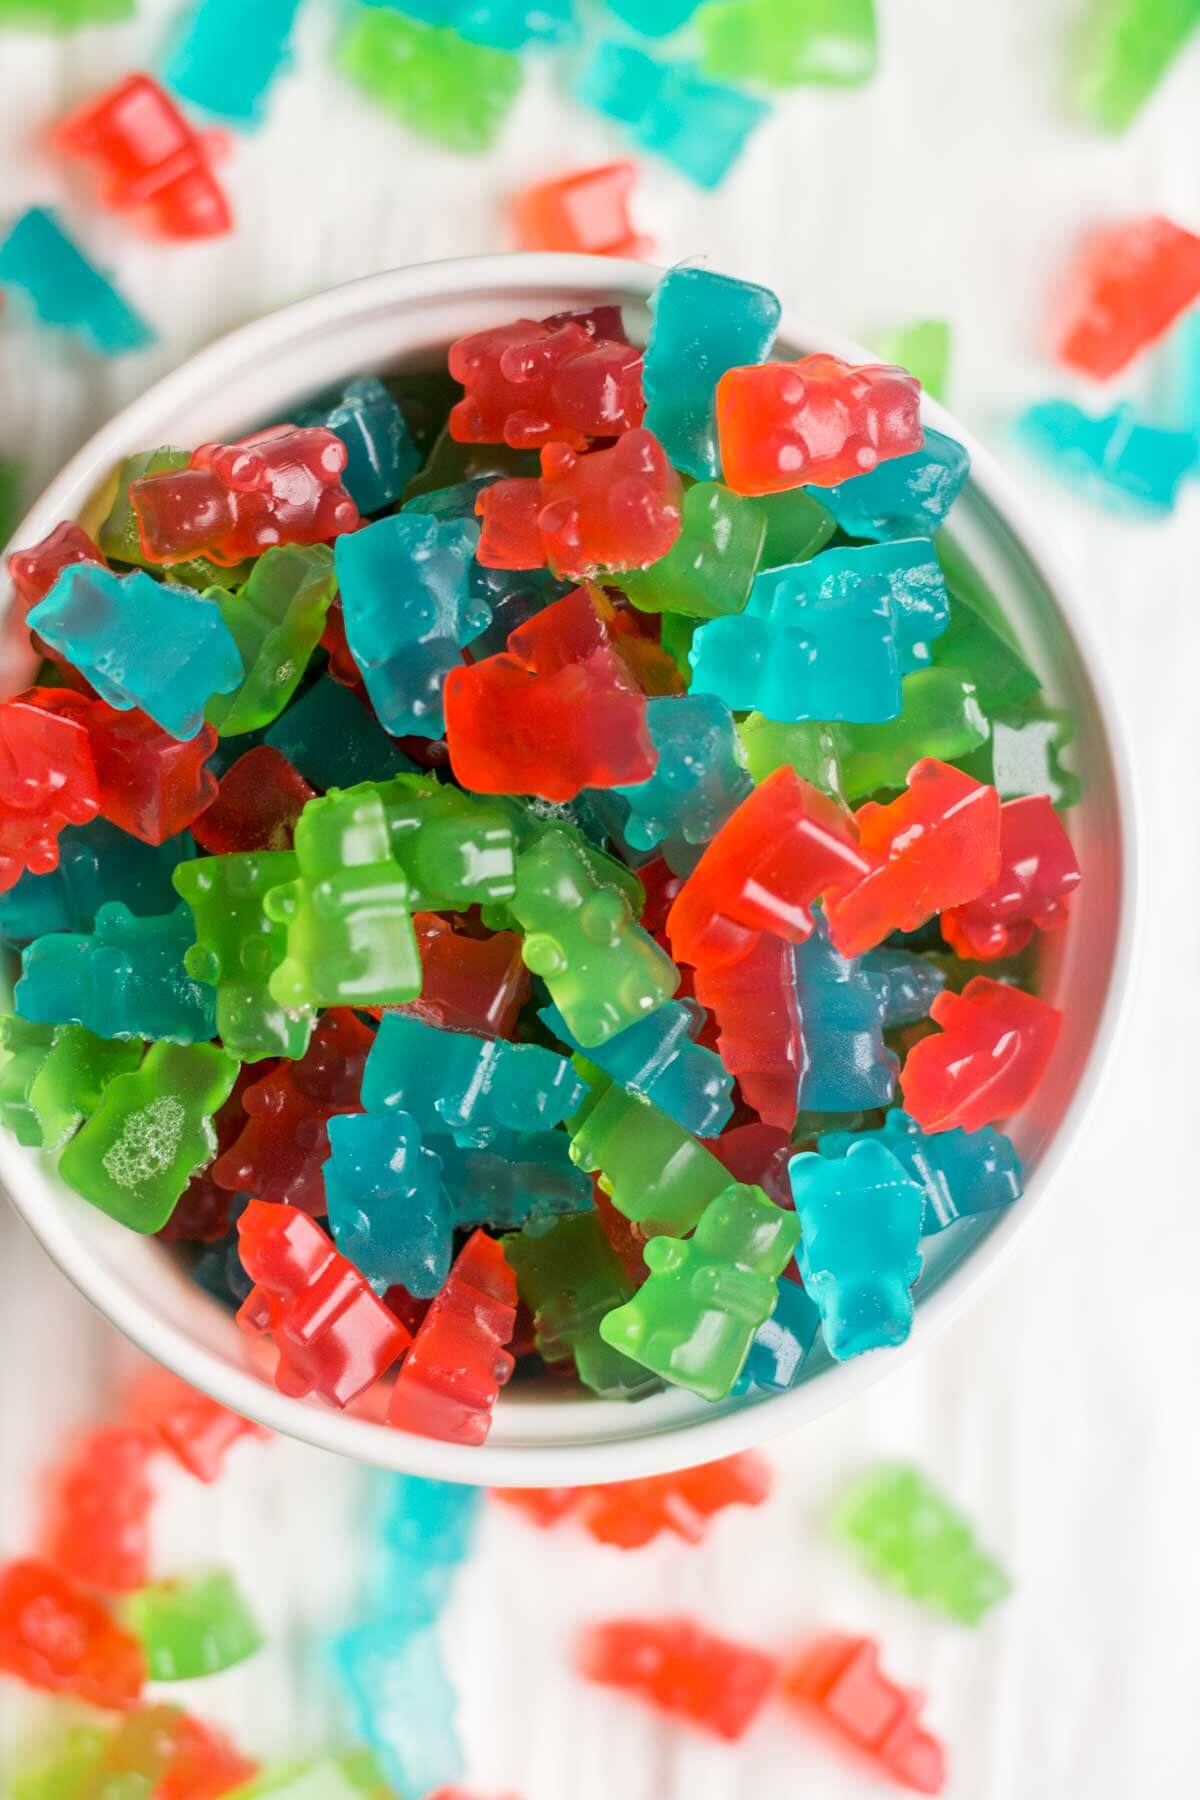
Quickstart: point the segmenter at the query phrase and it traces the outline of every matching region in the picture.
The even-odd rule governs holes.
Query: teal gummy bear
[[[329,1120],[330,1157],[323,1169],[330,1230],[340,1252],[356,1266],[379,1293],[397,1284],[416,1297],[432,1298],[442,1287],[451,1265],[455,1218],[443,1184],[440,1158],[423,1144],[421,1131],[410,1113],[399,1111],[336,1115]]]
[[[706,79],[694,63],[663,64],[633,46],[606,40],[597,46],[575,85],[576,98],[623,126],[628,136],[641,148],[661,156],[704,189],[717,187],[738,157],[749,134],[768,116],[770,106],[733,88]]]
[[[950,619],[949,597],[944,573],[928,539],[908,538],[886,542],[830,549],[795,568],[766,572],[756,582],[748,605],[751,613],[767,608],[771,617],[777,593],[792,590],[834,602],[860,590],[887,594],[894,610],[897,657],[901,676],[930,663],[929,645],[947,631]]]
[[[907,455],[882,461],[872,470],[836,486],[813,490],[813,497],[832,510],[842,531],[850,537],[883,540],[931,537],[942,525],[969,476],[969,452],[955,439],[926,426],[922,450]]]
[[[1200,442],[1200,307],[1192,307],[1173,328],[1158,362],[1156,386],[1157,409],[1166,425],[1190,433]]]
[[[1192,432],[1162,429],[1139,421],[1131,404],[1121,403],[1109,414],[1093,417],[1068,400],[1049,400],[1029,407],[1017,422],[1016,433],[1021,444],[1068,484],[1105,508],[1118,512],[1167,513],[1175,506],[1183,480],[1200,465],[1200,440]]]
[[[449,28],[468,41],[494,49],[514,52],[533,47],[560,47],[572,44],[577,35],[573,0],[360,0],[361,4],[389,8],[426,24]]]
[[[341,591],[347,640],[381,724],[394,735],[441,736],[444,728],[442,692],[447,673],[460,662],[460,647],[470,642],[488,624],[491,612],[472,597],[470,576],[479,534],[478,523],[464,519],[442,520],[404,511],[336,539],[335,564]]]
[[[563,1131],[497,1131],[486,1146],[459,1145],[450,1137],[430,1137],[429,1143],[442,1160],[444,1178],[457,1225],[465,1229],[484,1224],[506,1230],[564,1215],[573,1215],[593,1209],[592,1181],[570,1158],[570,1140]]]
[[[403,413],[383,382],[372,376],[350,382],[335,401],[303,407],[296,415],[296,425],[322,427],[333,432],[345,445],[349,456],[341,480],[363,516],[378,512],[398,499],[421,464],[421,456]]]
[[[454,1574],[471,1553],[483,1509],[483,1490],[463,1484],[441,1482],[408,1475],[377,1474],[373,1479],[373,1508],[376,1518],[366,1586],[372,1611],[409,1631],[432,1622],[443,1609]]]
[[[155,333],[68,236],[51,210],[35,206],[18,218],[0,244],[0,284],[23,291],[41,323],[71,332],[102,356],[116,356],[147,347],[156,341]]]
[[[58,933],[35,940],[23,953],[23,972],[14,989],[14,1008],[22,1018],[41,1023],[80,1023],[99,1038],[135,1037],[189,1044],[212,1039],[216,1033],[214,990],[193,979],[185,969],[185,957],[194,940],[193,919],[186,905],[159,917],[139,918],[117,901],[99,907],[91,934]]]
[[[892,1097],[899,1065],[897,1057],[885,1048],[883,1038],[888,992],[886,976],[868,971],[861,958],[843,958],[831,943],[823,916],[815,915],[813,933],[792,951],[799,1023],[799,1060],[797,1098],[799,1110],[813,1112],[852,1112],[886,1105]]]
[[[105,819],[98,818],[83,826],[65,828],[59,838],[59,867],[45,875],[24,874],[11,890],[0,896],[0,943],[16,947],[53,932],[90,932],[98,909],[106,901],[120,901],[138,916],[151,916],[174,907],[176,899],[171,877],[176,866],[197,854],[190,833],[182,832],[154,846],[133,837]]]
[[[674,268],[660,280],[651,298],[652,323],[644,359],[643,384],[647,402],[645,426],[659,439],[674,467],[701,480],[721,473],[715,416],[715,390],[720,377],[730,368],[760,363],[769,358],[781,316],[780,299],[768,288],[698,268]]]
[[[291,35],[300,0],[255,0],[248,8],[243,0],[198,0],[173,42],[163,70],[163,81],[183,100],[234,125],[249,129],[262,125],[266,114],[266,99],[272,83],[291,61]]]
[[[861,968],[865,974],[882,977],[885,983],[884,1027],[889,1028],[917,1022],[928,1017],[933,1001],[946,985],[946,972],[935,964],[918,956],[910,956],[902,951],[883,948],[867,952],[861,959]]]
[[[558,580],[548,569],[524,570],[490,569],[474,560],[470,570],[469,605],[475,617],[488,620],[469,642],[475,659],[506,650],[509,634],[552,602],[571,591],[572,584]],[[474,521],[477,495],[491,484],[491,477],[478,477],[446,487],[431,490],[406,501],[402,510],[408,514],[428,515],[439,520]]]
[[[141,569],[122,577],[96,564],[76,564],[65,568],[48,594],[27,614],[27,624],[87,678],[101,698],[119,710],[141,709],[175,739],[193,739],[203,726],[206,705],[214,695],[228,694],[241,685],[244,671],[236,643],[217,606],[190,590],[158,581]]]
[[[753,1388],[774,1392],[786,1391],[797,1384],[820,1325],[820,1311],[798,1282],[781,1277],[778,1282],[778,1300],[771,1317],[756,1331],[745,1366],[732,1391],[739,1396]]]
[[[465,1767],[456,1731],[456,1695],[445,1669],[435,1633],[429,1627],[406,1633],[388,1619],[358,1627],[335,1641],[332,1654],[335,1671],[347,1698],[355,1736],[374,1750],[387,1783],[398,1794],[428,1794],[459,1781]]]
[[[911,1288],[921,1272],[920,1240],[925,1203],[924,1190],[882,1144],[869,1138],[851,1145],[842,1159],[830,1159],[815,1153],[800,1153],[787,1166],[802,1237],[797,1259],[805,1289],[820,1309],[823,1336],[829,1352],[837,1361],[907,1340],[914,1315]]]
[[[384,780],[397,774],[413,772],[415,766],[380,725],[370,710],[348,689],[325,675],[297,697],[264,735],[263,741],[279,751],[312,786],[322,791],[356,786],[367,780]]]
[[[1022,1172],[1012,1140],[989,1126],[969,1133],[961,1128],[929,1135],[901,1108],[889,1110],[882,1127],[869,1133],[826,1132],[817,1143],[822,1156],[843,1157],[853,1144],[867,1138],[884,1146],[912,1179],[922,1186],[926,1200],[923,1235],[937,1234],[960,1219],[996,1211],[1013,1203],[1022,1194]]]
[[[700,693],[651,698],[646,705],[647,722],[658,760],[654,774],[644,782],[614,790],[631,808],[622,830],[626,841],[636,850],[651,850],[666,840],[696,846],[708,843],[754,786],[739,753],[739,741],[729,708],[714,694]]]
[[[668,37],[688,22],[701,4],[701,0],[606,0],[609,9],[632,30],[645,37]]]
[[[668,1380],[714,1402],[727,1396],[745,1366],[755,1334],[770,1316],[778,1297],[777,1281],[795,1249],[800,1227],[795,1215],[777,1206],[758,1188],[733,1183],[707,1204],[690,1239],[655,1237],[645,1246],[644,1257],[650,1272],[645,1284],[623,1305],[604,1315],[599,1335],[610,1346]]]
[[[732,1115],[732,1080],[717,1055],[694,1041],[705,1016],[694,1000],[671,1000],[597,1047],[585,1050],[574,1038],[557,1008],[550,1004],[538,1012],[543,1025],[573,1052],[584,1055],[615,1083],[647,1099],[690,1133],[701,1138],[716,1137]]]
[[[404,1110],[430,1138],[447,1131],[460,1144],[488,1145],[499,1131],[548,1130],[577,1110],[586,1090],[567,1057],[536,1045],[518,1044],[441,1029],[413,1015],[389,1013],[382,1021],[367,1060],[362,1087],[362,1102],[369,1111]]]

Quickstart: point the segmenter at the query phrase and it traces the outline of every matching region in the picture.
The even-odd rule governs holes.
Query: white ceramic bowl
[[[903,1351],[880,1352],[840,1366],[814,1353],[799,1385],[783,1396],[712,1406],[677,1389],[633,1404],[600,1401],[556,1380],[517,1384],[501,1397],[489,1443],[476,1450],[409,1436],[365,1417],[283,1397],[271,1385],[261,1346],[238,1330],[230,1315],[188,1280],[163,1246],[127,1231],[65,1189],[43,1159],[0,1133],[0,1177],[17,1209],[59,1267],[107,1318],[145,1351],[221,1401],[272,1428],[345,1455],[420,1475],[485,1484],[554,1485],[614,1480],[685,1467],[801,1426],[897,1366]],[[972,477],[953,514],[953,534],[1000,597],[1053,701],[1070,708],[1079,722],[1074,754],[1085,788],[1070,824],[1085,876],[1067,934],[1046,945],[1045,990],[1066,1009],[1061,1042],[1037,1096],[1012,1127],[1028,1176],[1024,1197],[999,1217],[960,1224],[928,1242],[912,1343],[920,1345],[979,1289],[1036,1204],[1043,1203],[1083,1118],[1126,983],[1131,907],[1131,812],[1120,750],[1077,609],[1039,543],[1037,527],[991,457],[932,402],[924,402],[926,420],[968,444]],[[190,446],[288,417],[295,403],[355,373],[436,365],[449,341],[486,326],[619,298],[634,336],[647,328],[646,299],[658,272],[630,261],[539,254],[457,260],[380,274],[335,289],[236,330],[183,365],[115,418],[64,469],[21,525],[15,543],[33,544],[65,516],[93,521],[116,463],[131,452],[165,443]],[[792,320],[781,334],[789,355],[826,348],[862,362],[865,352]],[[19,635],[9,631],[4,671],[7,693],[28,682],[31,666]]]

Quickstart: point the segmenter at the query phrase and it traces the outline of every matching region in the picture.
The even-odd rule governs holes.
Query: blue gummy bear
[[[810,1112],[853,1112],[885,1105],[892,1098],[898,1066],[898,1058],[884,1047],[883,1035],[887,1003],[887,977],[868,971],[859,958],[845,958],[832,946],[824,918],[817,914],[811,935],[792,950],[799,1028],[798,1108]]]
[[[920,1241],[925,1203],[924,1190],[882,1144],[868,1137],[850,1146],[843,1158],[833,1159],[801,1152],[787,1165],[802,1236],[796,1257],[805,1288],[820,1310],[824,1340],[831,1355],[840,1361],[871,1349],[900,1344],[909,1336],[913,1313],[911,1289],[921,1271]]]
[[[175,909],[178,898],[170,879],[176,865],[194,858],[197,849],[189,832],[181,832],[154,846],[133,837],[105,819],[97,818],[86,825],[66,828],[59,836],[59,867],[46,875],[25,874],[0,899],[0,944],[22,945],[51,932],[90,932],[98,909],[106,900],[119,901],[140,917]]]
[[[379,378],[367,377],[350,382],[335,402],[302,408],[294,421],[301,426],[320,426],[333,432],[345,445],[349,456],[341,481],[364,516],[374,513],[396,501],[423,461],[400,408]]]
[[[807,490],[810,494],[833,512],[842,531],[852,537],[879,540],[932,536],[939,530],[968,478],[970,463],[968,451],[956,439],[927,427],[921,451],[882,461],[873,470],[832,487]]]
[[[461,661],[460,647],[480,635],[491,615],[471,593],[471,574],[480,528],[473,519],[442,520],[404,511],[335,540],[335,566],[340,586],[347,640],[380,722],[394,735],[441,736],[444,728],[442,692],[447,673]]]
[[[58,933],[36,939],[23,953],[23,972],[14,989],[14,1009],[22,1018],[41,1023],[77,1022],[101,1038],[131,1037],[189,1043],[211,1040],[216,1032],[214,988],[192,979],[184,969],[184,953],[195,941],[194,921],[186,904],[162,916],[139,918],[118,901],[99,907],[91,934]]]
[[[174,738],[185,740],[195,737],[203,726],[205,705],[215,695],[233,692],[243,681],[242,657],[217,605],[192,590],[156,580],[143,569],[121,576],[90,563],[65,567],[48,594],[27,614],[27,624],[85,675],[102,699],[119,710],[141,709]]]
[[[736,89],[705,79],[694,63],[663,64],[633,46],[609,40],[599,44],[575,84],[575,97],[622,125],[635,144],[664,158],[701,187],[713,189],[721,182],[740,153],[748,136],[767,116],[771,107]]]
[[[822,1156],[844,1156],[851,1144],[867,1137],[883,1145],[924,1190],[926,1201],[923,1235],[934,1235],[960,1219],[998,1210],[1014,1202],[1022,1194],[1022,1172],[1012,1140],[989,1126],[969,1133],[959,1128],[928,1135],[902,1108],[889,1110],[882,1127],[869,1133],[825,1132],[817,1142]]]
[[[459,1144],[488,1145],[500,1131],[539,1131],[555,1126],[577,1109],[587,1090],[566,1057],[539,1046],[487,1039],[463,1032],[443,1030],[415,1016],[389,1012],[382,1021],[367,1060],[362,1085],[362,1103],[370,1112],[399,1109],[412,1115],[428,1142],[449,1132]]]
[[[933,1001],[946,985],[946,973],[935,964],[917,956],[909,956],[902,951],[883,948],[867,952],[860,960],[864,973],[883,977],[886,984],[884,1026],[888,1028],[914,1023],[927,1018]]]
[[[771,1316],[755,1335],[747,1361],[732,1390],[736,1396],[755,1388],[778,1392],[787,1390],[797,1384],[806,1358],[813,1345],[820,1322],[820,1310],[804,1289],[795,1281],[781,1278],[777,1283],[778,1301]]]
[[[703,1010],[692,1000],[671,1000],[609,1039],[603,1046],[585,1050],[578,1044],[555,1005],[546,1005],[538,1014],[545,1027],[574,1052],[585,1056],[619,1085],[647,1099],[696,1137],[716,1137],[732,1114],[732,1079],[716,1054],[693,1041],[703,1022]]]
[[[266,98],[271,85],[291,60],[291,35],[299,0],[213,0],[198,0],[171,46],[163,71],[163,80],[179,97],[212,115],[249,129],[263,124]]]
[[[714,694],[694,693],[650,698],[646,708],[647,724],[659,759],[654,774],[642,783],[615,789],[631,808],[623,827],[624,838],[635,850],[650,851],[667,839],[699,847],[712,839],[754,785],[740,757],[739,741],[730,709]]]
[[[67,235],[51,210],[35,206],[19,217],[0,244],[0,285],[20,289],[27,297],[39,321],[72,332],[100,355],[115,356],[145,348],[157,340],[153,331]]]
[[[701,0],[606,0],[609,9],[631,29],[643,36],[656,37],[669,36],[689,21],[701,4]]]
[[[647,402],[644,425],[658,437],[674,467],[701,480],[721,473],[715,418],[715,391],[718,380],[729,368],[766,361],[772,349],[781,314],[780,300],[770,289],[698,268],[673,268],[660,280],[651,298],[652,323],[643,364],[643,386]]]
[[[1017,439],[1064,481],[1111,511],[1165,513],[1174,508],[1183,479],[1200,465],[1200,439],[1190,431],[1167,430],[1139,422],[1132,405],[1121,403],[1109,414],[1094,418],[1068,400],[1051,400],[1029,407],[1016,423]]]
[[[1175,325],[1157,362],[1155,389],[1159,404],[1155,409],[1171,428],[1191,433],[1200,446],[1200,307],[1194,307]]]
[[[456,1569],[470,1555],[483,1506],[482,1490],[467,1485],[392,1474],[375,1476],[372,1483],[376,1515],[368,1590],[370,1610],[410,1630],[433,1622],[444,1606]]]
[[[465,39],[497,50],[518,51],[528,47],[560,47],[572,44],[578,35],[574,12],[574,0],[361,0],[362,4],[387,7],[426,24],[452,29]]]
[[[353,692],[326,675],[296,697],[264,735],[263,741],[282,753],[311,785],[321,791],[354,786],[365,781],[384,781],[399,773],[416,773],[416,767]]]
[[[354,1734],[375,1753],[385,1780],[399,1795],[424,1795],[457,1782],[464,1771],[463,1758],[455,1727],[456,1696],[445,1669],[434,1631],[427,1627],[410,1633],[403,1624],[386,1619],[359,1627],[336,1640],[332,1651],[334,1668],[347,1697]]]
[[[593,1210],[592,1180],[570,1158],[570,1138],[561,1130],[539,1132],[499,1132],[487,1146],[457,1145],[450,1136],[430,1136],[429,1143],[442,1160],[444,1180],[457,1225],[465,1229],[486,1224],[501,1229],[517,1228],[529,1222]]]
[[[747,610],[770,617],[779,591],[807,594],[835,604],[842,598],[860,592],[886,594],[893,607],[897,659],[901,676],[931,663],[930,642],[944,634],[950,622],[949,599],[944,574],[928,539],[911,538],[874,544],[840,547],[822,552],[804,564],[767,572],[755,580]],[[796,575],[795,582],[780,578]]]
[[[476,560],[471,567],[469,589],[471,607],[488,620],[479,633],[469,640],[474,659],[505,650],[509,635],[555,600],[572,591],[573,584],[558,580],[548,569],[512,570],[486,568]],[[492,477],[480,477],[420,495],[404,503],[403,512],[427,515],[444,520],[475,520],[476,495],[492,483]]]
[[[443,1285],[450,1268],[455,1218],[443,1184],[440,1158],[424,1145],[416,1121],[404,1111],[336,1115],[329,1120],[330,1157],[323,1169],[330,1232],[338,1247],[379,1293],[397,1284],[418,1298],[432,1298]]]

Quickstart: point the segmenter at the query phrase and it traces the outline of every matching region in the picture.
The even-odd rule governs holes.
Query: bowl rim
[[[995,1275],[1063,1162],[1094,1101],[1131,987],[1138,880],[1138,821],[1124,731],[1086,616],[1064,577],[1033,509],[991,454],[938,403],[922,395],[922,416],[968,448],[972,483],[1013,536],[1059,610],[1095,698],[1112,765],[1121,856],[1109,988],[1078,1079],[1025,1192],[920,1307],[921,1330],[891,1352],[836,1365],[791,1390],[630,1437],[617,1433],[578,1443],[461,1446],[400,1433],[375,1422],[284,1396],[250,1368],[237,1369],[149,1308],[95,1257],[46,1183],[28,1181],[31,1153],[0,1135],[0,1179],[15,1209],[59,1269],[107,1320],[147,1354],[222,1403],[265,1426],[318,1448],[419,1476],[479,1485],[538,1486],[572,1483],[608,1481],[665,1473],[745,1449],[819,1418],[908,1362],[961,1314]],[[262,351],[315,336],[356,317],[452,294],[459,298],[507,289],[554,294],[577,290],[598,300],[620,292],[643,303],[664,271],[647,263],[594,256],[522,253],[444,259],[363,276],[269,313],[222,335],[144,391],[89,439],[48,485],[17,529],[12,543],[37,542],[62,517],[75,516],[100,479],[126,455],[152,439],[164,414],[181,411]],[[785,310],[779,338],[792,344],[821,346],[852,361],[870,361],[870,353],[837,333],[812,328]],[[615,1404],[622,1415],[642,1409]]]

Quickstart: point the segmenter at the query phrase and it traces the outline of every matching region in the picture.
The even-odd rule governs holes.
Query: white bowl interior
[[[164,1246],[129,1232],[67,1190],[38,1153],[24,1150],[0,1136],[0,1181],[50,1254],[93,1303],[146,1351],[237,1410],[314,1444],[412,1473],[480,1483],[548,1485],[623,1478],[696,1463],[801,1424],[887,1371],[904,1352],[880,1352],[840,1367],[816,1350],[796,1388],[784,1395],[710,1405],[678,1389],[629,1404],[597,1400],[555,1380],[519,1382],[502,1394],[489,1442],[479,1450],[437,1443],[389,1430],[366,1413],[337,1414],[318,1403],[285,1399],[270,1385],[268,1352],[189,1279]],[[1033,1101],[1011,1127],[1027,1174],[1026,1195],[1001,1216],[964,1222],[927,1241],[913,1341],[919,1344],[994,1262],[1040,1195],[1079,1120],[1123,981],[1129,882],[1126,808],[1110,717],[1059,580],[1051,574],[1023,508],[989,457],[935,403],[925,402],[926,421],[964,440],[972,454],[972,477],[953,514],[953,535],[1000,600],[1053,704],[1070,708],[1078,723],[1073,760],[1083,779],[1083,798],[1069,821],[1085,877],[1067,933],[1046,941],[1042,990],[1064,1007],[1065,1025],[1053,1062]],[[619,298],[632,336],[647,330],[646,297],[657,273],[643,265],[579,257],[515,256],[438,264],[367,278],[266,318],[214,344],[141,397],[84,446],[23,523],[14,542],[34,543],[64,516],[95,521],[117,462],[136,450],[168,442],[188,446],[287,417],[292,405],[352,374],[435,365],[454,337],[489,325]],[[864,361],[857,347],[789,323],[781,340],[790,355],[824,347]],[[7,693],[30,677],[29,648],[9,630],[0,671]]]

